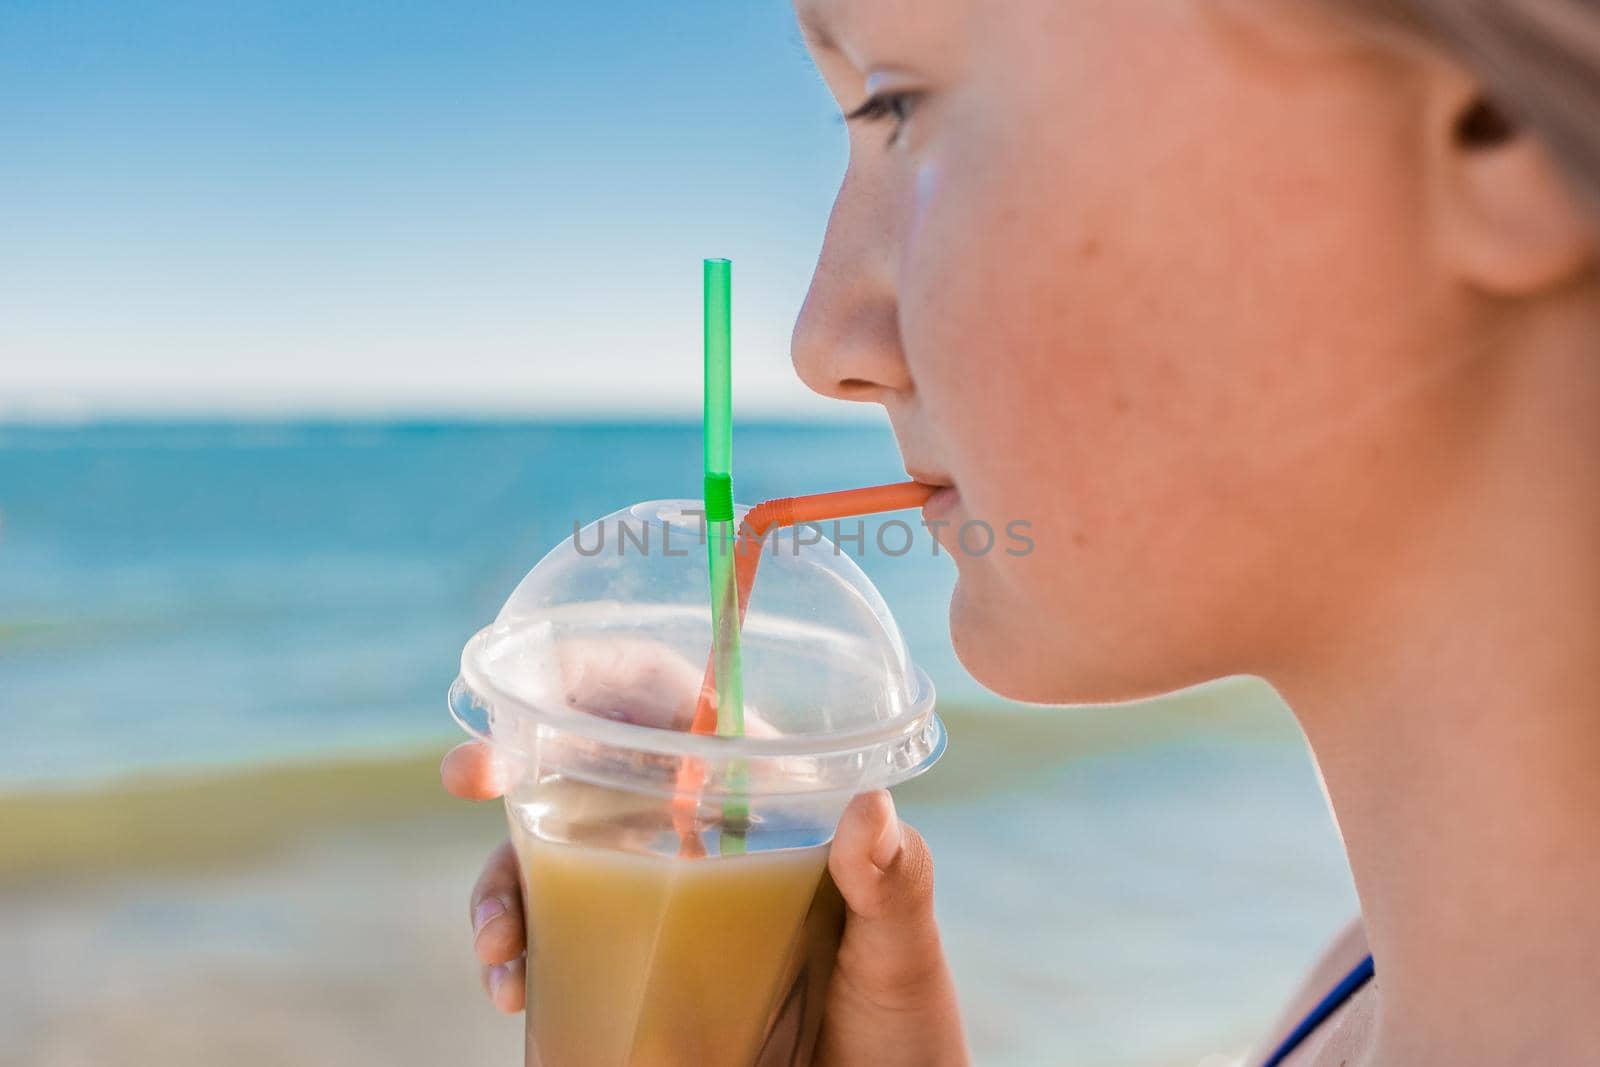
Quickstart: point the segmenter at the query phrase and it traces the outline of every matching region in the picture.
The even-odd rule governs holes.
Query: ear
[[[1438,210],[1435,215],[1448,265],[1469,285],[1496,296],[1521,298],[1561,286],[1595,265],[1597,246],[1596,224],[1570,191],[1540,138],[1501,109],[1479,87],[1457,71],[1439,73],[1439,92],[1430,118],[1429,149],[1434,156],[1432,190]]]

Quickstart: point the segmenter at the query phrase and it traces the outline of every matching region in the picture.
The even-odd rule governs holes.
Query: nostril
[[[843,401],[861,403],[881,403],[885,388],[881,383],[866,378],[846,378],[836,380],[824,394]]]

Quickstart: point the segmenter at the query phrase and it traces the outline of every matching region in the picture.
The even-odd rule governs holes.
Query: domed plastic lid
[[[499,748],[595,781],[643,791],[668,792],[677,787],[670,768],[687,756],[711,768],[701,791],[727,790],[768,795],[860,791],[902,782],[928,768],[945,748],[944,730],[933,710],[934,687],[909,659],[902,636],[880,594],[852,559],[812,528],[773,530],[763,547],[741,634],[746,736],[730,738],[688,732],[712,645],[708,552],[700,500],[638,503],[590,524],[552,550],[517,586],[495,621],[472,638],[462,653],[461,673],[451,692],[451,711],[467,730]]]

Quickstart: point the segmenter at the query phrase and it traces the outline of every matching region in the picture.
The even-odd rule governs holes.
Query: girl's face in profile
[[[1150,695],[1232,672],[1262,673],[1371,601],[1458,466],[1468,462],[1479,378],[1468,366],[1471,306],[1435,261],[1425,228],[1423,96],[1413,58],[1374,44],[1313,0],[797,0],[799,19],[817,65],[849,121],[851,156],[793,346],[798,372],[818,392],[885,405],[912,475],[956,487],[932,515],[961,572],[951,614],[957,651],[978,680],[1015,698],[1054,702],[1110,701]],[[1002,534],[983,556],[960,550],[959,526],[980,519]],[[1033,552],[1010,556],[1005,526],[1025,519]]]

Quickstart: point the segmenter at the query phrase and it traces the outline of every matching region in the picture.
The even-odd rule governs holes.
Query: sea
[[[443,746],[458,736],[444,706],[463,642],[493,616],[524,573],[579,525],[641,500],[699,497],[701,456],[698,424],[667,420],[189,419],[0,425],[0,794],[74,790],[118,781]],[[911,654],[932,675],[942,703],[964,710],[951,750],[979,754],[956,773],[983,782],[956,804],[919,791],[904,806],[935,847],[946,940],[972,1011],[972,1040],[991,1063],[1230,1064],[1273,1012],[1297,974],[1355,906],[1336,831],[1292,718],[1263,685],[1235,680],[1177,697],[1154,713],[1126,708],[1127,737],[1086,751],[1053,748],[1039,722],[1102,722],[1103,711],[1018,709],[986,693],[963,672],[950,647],[945,615],[955,569],[922,530],[905,552],[877,551],[871,524],[859,561],[895,614]],[[737,495],[741,502],[904,479],[891,435],[877,423],[741,422],[734,438]],[[1193,706],[1195,726],[1171,710]]]
[[[58,784],[205,764],[280,759],[436,739],[445,723],[443,699],[465,639],[491,620],[523,574],[579,525],[637,501],[700,496],[700,431],[694,423],[301,422],[189,423],[111,422],[69,427],[0,426],[0,698],[5,702],[0,788]],[[889,434],[876,426],[742,426],[736,440],[740,501],[905,479]],[[951,697],[982,695],[954,663],[943,623],[954,568],[917,523],[918,542],[884,539],[891,556],[869,541],[861,559],[897,614],[911,650]]]

